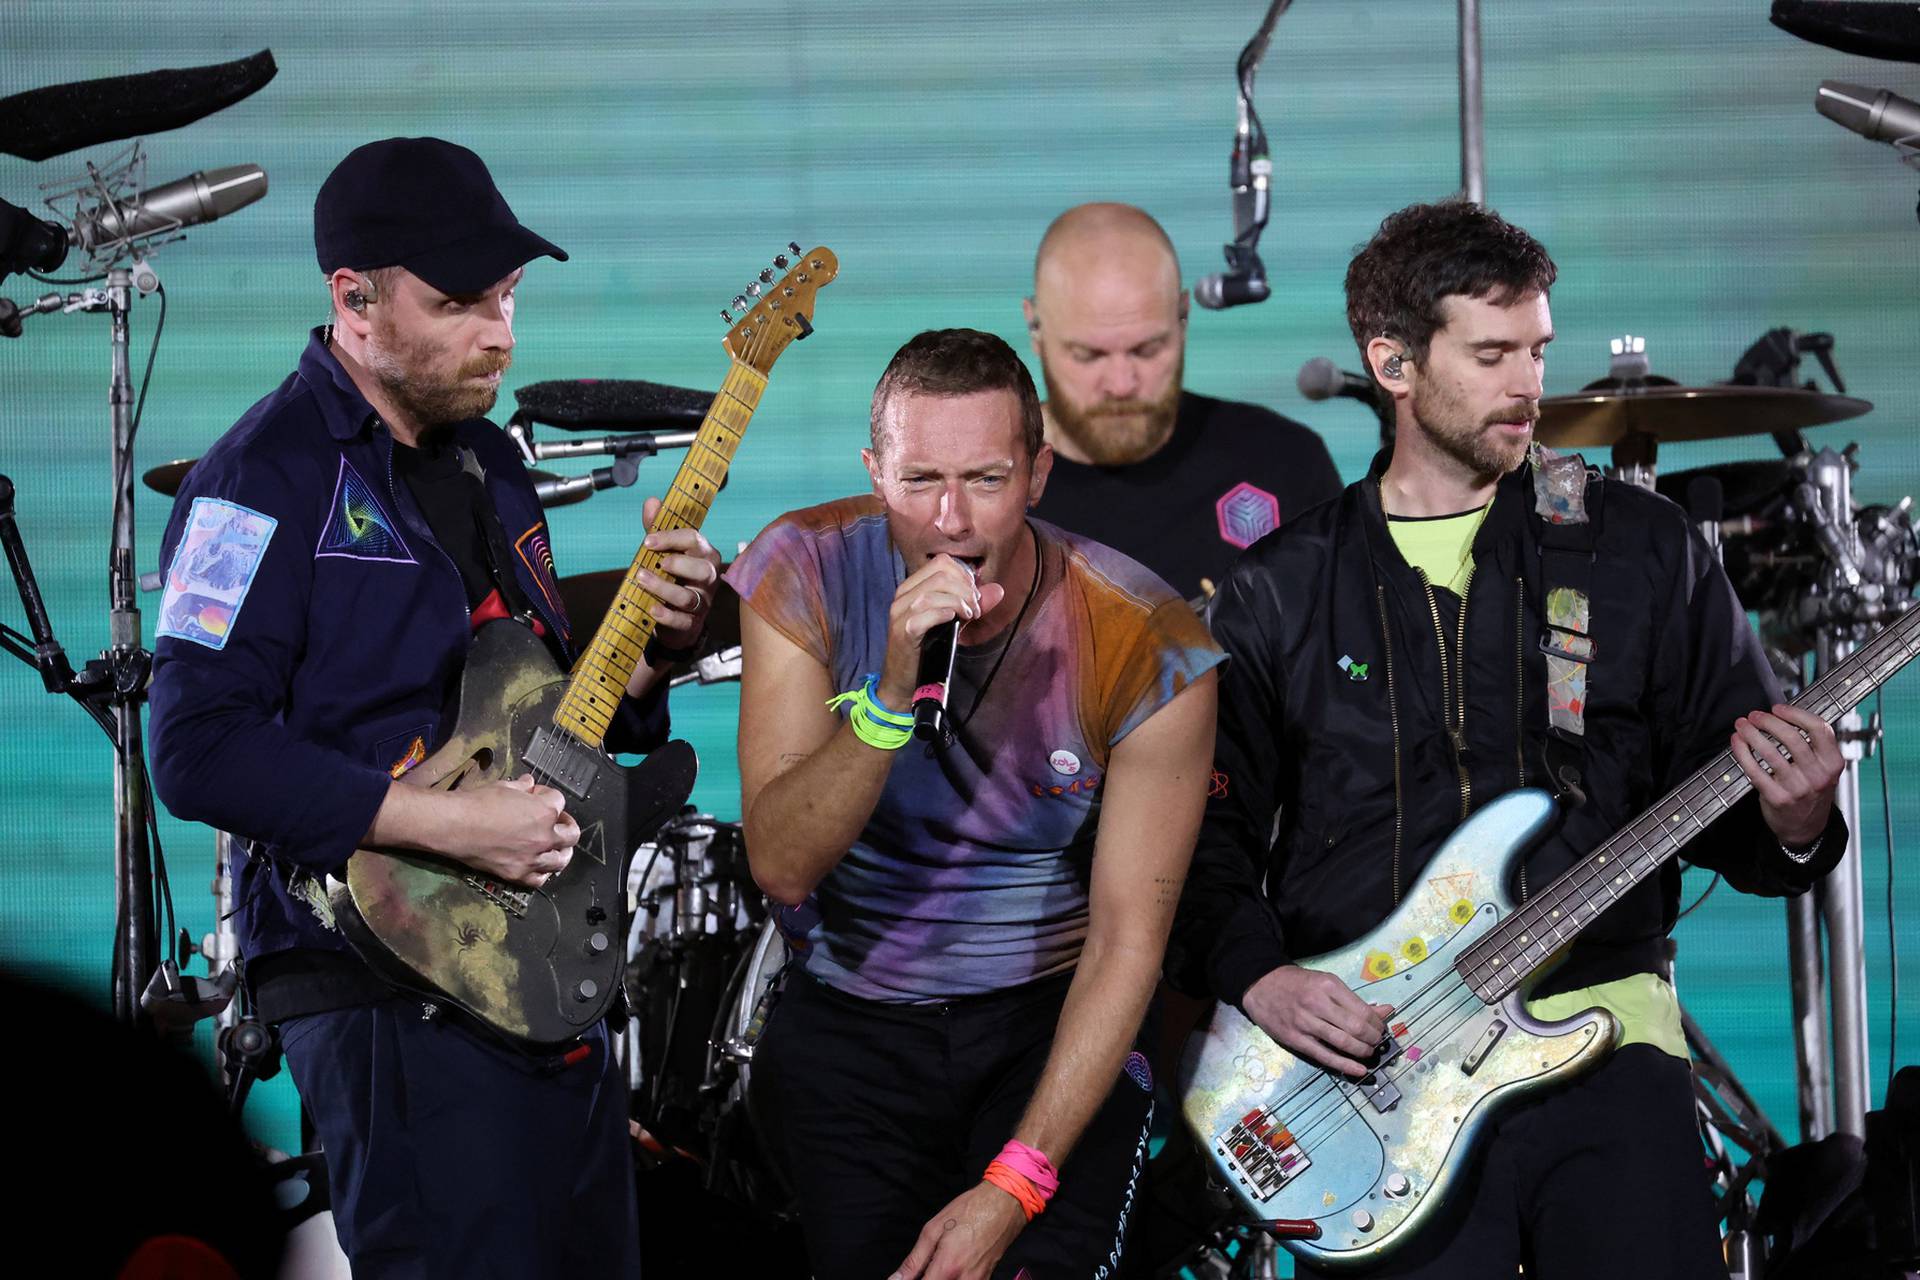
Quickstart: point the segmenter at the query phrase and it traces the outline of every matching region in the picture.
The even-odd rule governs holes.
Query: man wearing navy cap
[[[334,923],[323,886],[358,846],[427,850],[507,882],[535,887],[567,865],[580,831],[557,792],[521,778],[443,793],[397,784],[452,728],[452,699],[474,626],[497,617],[524,619],[568,666],[576,641],[556,588],[550,537],[526,470],[504,435],[486,420],[512,356],[515,292],[532,258],[567,254],[519,223],[473,151],[433,138],[373,142],[350,153],[322,185],[315,206],[315,249],[330,292],[334,322],[315,330],[295,372],[224,435],[187,477],[162,544],[168,577],[157,628],[152,721],[154,785],[174,814],[231,831],[249,854],[236,867],[237,914],[248,985],[261,1018],[277,1026],[290,1069],[326,1150],[336,1225],[357,1277],[637,1275],[638,1247],[623,1084],[598,1025],[568,1052],[545,1060],[517,1054],[438,1017],[433,1006],[389,989],[351,952]],[[671,579],[644,580],[660,600],[657,649],[636,671],[606,744],[611,751],[646,751],[666,739],[665,669],[703,631],[719,557],[695,530],[649,534]]]

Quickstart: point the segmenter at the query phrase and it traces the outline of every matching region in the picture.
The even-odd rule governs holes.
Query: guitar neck
[[[1482,999],[1492,1003],[1512,992],[1614,903],[1677,854],[1681,848],[1753,788],[1729,752],[1722,752],[1462,953],[1455,966]],[[1920,608],[1912,609],[1815,682],[1794,704],[1830,723],[1839,720],[1920,652]]]
[[[638,583],[641,569],[661,576],[661,555],[643,546],[632,562],[605,617],[575,665],[567,688],[554,712],[553,724],[580,742],[599,747],[657,625],[651,611],[659,598]],[[763,374],[735,358],[671,484],[653,526],[655,530],[700,529],[727,474],[745,430],[768,382]]]

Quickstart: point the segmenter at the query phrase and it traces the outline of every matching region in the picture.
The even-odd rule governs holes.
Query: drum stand
[[[1845,763],[1834,799],[1850,831],[1849,845],[1838,866],[1808,894],[1788,904],[1789,936],[1800,1117],[1803,1139],[1816,1140],[1836,1131],[1863,1137],[1871,1097],[1864,954],[1859,785],[1859,763],[1876,748],[1882,731],[1877,714],[1864,720],[1854,711],[1836,727]],[[1852,456],[1828,448],[1807,459],[1795,503],[1816,537],[1823,559],[1820,576],[1799,602],[1797,622],[1815,634],[1814,678],[1825,673],[1913,603],[1909,595],[1916,573],[1913,534],[1903,506],[1877,517],[1878,528],[1863,530],[1851,498]]]

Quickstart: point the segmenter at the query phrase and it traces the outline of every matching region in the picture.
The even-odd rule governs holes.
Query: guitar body
[[[1516,910],[1505,890],[1515,860],[1552,819],[1552,800],[1542,791],[1513,792],[1490,803],[1452,834],[1386,924],[1350,946],[1301,963],[1334,974],[1368,1002],[1392,1005],[1388,1045],[1372,1075],[1358,1082],[1329,1073],[1280,1047],[1229,1004],[1218,1006],[1209,1025],[1190,1041],[1182,1066],[1183,1112],[1213,1170],[1252,1218],[1306,1220],[1320,1227],[1318,1239],[1285,1239],[1287,1248],[1322,1269],[1363,1269],[1398,1249],[1433,1216],[1463,1175],[1477,1138],[1504,1107],[1582,1074],[1609,1054],[1619,1034],[1614,1016],[1598,1008],[1559,1023],[1541,1023],[1524,1012],[1525,986],[1491,1005],[1480,999],[1453,967],[1460,952]]]
[[[582,833],[569,866],[536,891],[503,884],[461,864],[428,854],[358,850],[349,860],[345,885],[332,894],[336,918],[348,939],[375,970],[402,987],[432,996],[522,1047],[536,1050],[559,1045],[577,1036],[606,1014],[619,991],[626,927],[626,877],[632,852],[686,801],[697,773],[694,752],[687,743],[673,740],[631,769],[593,751],[586,785],[554,779]],[[496,621],[480,627],[463,674],[455,730],[446,744],[403,777],[404,783],[449,791],[524,775],[533,736],[550,722],[568,683],[543,642],[518,622]]]

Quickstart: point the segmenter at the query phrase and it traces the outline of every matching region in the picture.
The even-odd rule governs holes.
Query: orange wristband
[[[1020,1204],[1027,1221],[1031,1222],[1045,1207],[1046,1201],[1028,1178],[996,1159],[988,1165],[983,1175],[983,1180],[1008,1193]]]

